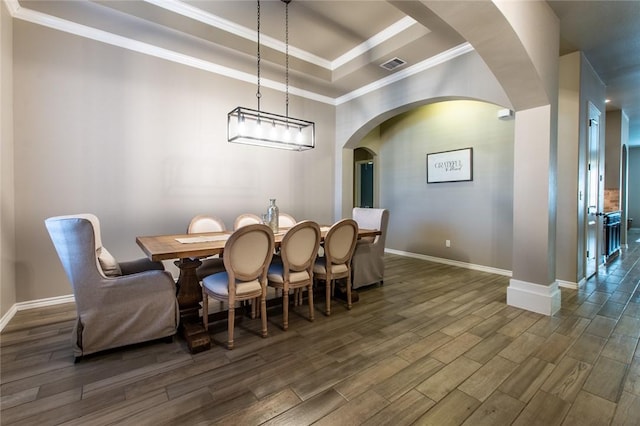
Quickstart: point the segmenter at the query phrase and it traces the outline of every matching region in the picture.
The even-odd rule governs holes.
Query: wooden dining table
[[[186,234],[174,234],[136,237],[136,242],[146,255],[153,261],[174,260],[180,271],[177,283],[177,296],[180,312],[180,332],[187,342],[190,352],[195,353],[209,349],[211,345],[210,336],[203,326],[199,315],[202,299],[202,291],[195,271],[202,263],[199,259],[223,254],[226,242],[232,232],[227,231],[223,232],[217,232]],[[380,235],[380,230],[360,228],[358,232],[358,238]],[[282,228],[274,234],[275,248],[279,247],[288,228]],[[323,240],[330,227],[321,225],[321,240]]]

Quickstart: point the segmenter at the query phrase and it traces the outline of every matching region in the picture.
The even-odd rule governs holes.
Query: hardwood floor
[[[191,356],[182,340],[144,344],[87,357],[75,365],[69,340],[76,308],[69,304],[18,312],[1,334],[1,390],[0,423],[4,425],[210,424],[431,425],[617,425],[640,424],[640,231],[630,233],[630,247],[578,291],[562,289],[562,311],[551,318],[505,305],[506,277],[387,254],[385,285],[360,291],[360,301],[348,312],[340,301],[334,301],[331,317],[322,315],[323,303],[316,303],[316,322],[308,323],[306,306],[291,309],[289,331],[282,332],[280,307],[269,310],[269,338],[259,338],[260,320],[241,319],[236,325],[235,350],[224,350],[226,321],[217,322],[211,331],[216,344],[212,350]]]

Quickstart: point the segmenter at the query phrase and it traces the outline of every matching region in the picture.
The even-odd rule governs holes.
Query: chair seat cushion
[[[315,261],[313,270],[315,274],[319,274],[326,275],[327,273],[325,258],[321,258]],[[348,269],[347,265],[343,264],[332,264],[331,267],[331,274],[340,274],[347,273]]]
[[[227,272],[221,272],[205,277],[202,281],[203,285],[210,293],[218,295],[227,296],[228,298],[228,280],[229,280]],[[260,292],[262,287],[258,280],[252,280],[254,281],[242,282],[236,282],[236,295],[240,296],[256,292]]]
[[[205,277],[217,273],[224,272],[225,270],[223,259],[219,258],[211,258],[202,260],[202,265],[197,268],[196,271],[197,277],[201,280]]]
[[[268,281],[281,284],[284,282],[284,274],[283,265],[280,263],[276,263],[269,266],[268,277]],[[309,273],[305,269],[304,271],[290,272],[289,279],[291,283],[295,283],[308,280],[310,279]]]

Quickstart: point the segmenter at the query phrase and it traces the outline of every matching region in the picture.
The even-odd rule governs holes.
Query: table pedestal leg
[[[187,342],[190,352],[195,353],[210,349],[211,345],[210,337],[208,333],[204,328],[198,313],[202,299],[202,293],[196,273],[196,268],[201,265],[201,261],[197,259],[182,259],[174,263],[180,268],[180,273],[177,284],[178,289],[177,296],[180,312],[180,332]]]

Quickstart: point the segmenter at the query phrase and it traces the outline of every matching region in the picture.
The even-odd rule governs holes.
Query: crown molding
[[[398,72],[364,86],[351,92],[336,98],[336,106],[352,100],[388,85],[404,79],[408,77],[426,70],[465,54],[475,50],[467,41],[448,50]]]
[[[4,0],[4,2],[11,16],[14,17],[17,12],[20,8],[21,7],[18,1],[19,0]]]
[[[237,24],[213,14],[207,12],[178,0],[143,0],[146,2],[189,18],[206,24],[254,42],[257,40],[257,31]],[[290,45],[288,50],[290,55],[324,68],[331,69],[331,62],[316,55]],[[274,38],[261,34],[261,44],[278,51],[285,53],[286,49],[286,44]]]
[[[417,22],[413,18],[406,16],[390,26],[339,57],[332,61],[328,60],[296,47],[289,44],[289,55],[308,62],[320,67],[333,71],[357,57],[363,54],[405,30]],[[258,35],[255,30],[242,26],[213,14],[207,12],[178,0],[143,0],[148,3],[217,28],[248,40],[256,41]],[[286,44],[274,38],[261,34],[261,44],[283,53],[286,53]]]
[[[331,62],[331,70],[334,70],[363,54],[393,37],[398,34],[414,25],[417,21],[409,16],[406,17],[398,21],[359,45],[339,57]]]
[[[84,25],[80,24],[22,7],[17,0],[4,0],[7,5],[11,15],[15,19],[20,19],[28,22],[118,47],[181,64],[249,83],[255,83],[255,75],[240,71],[208,61],[143,42]],[[289,93],[298,96],[330,105],[336,106],[354,99],[464,54],[474,50],[470,44],[466,42],[403,70],[369,84],[337,98],[333,98],[293,86],[289,86]],[[261,85],[282,92],[286,92],[286,85],[270,79],[261,79]],[[403,26],[411,23],[407,20],[392,31],[396,31]],[[182,3],[173,0],[169,3]],[[144,0],[154,2],[159,0]]]

